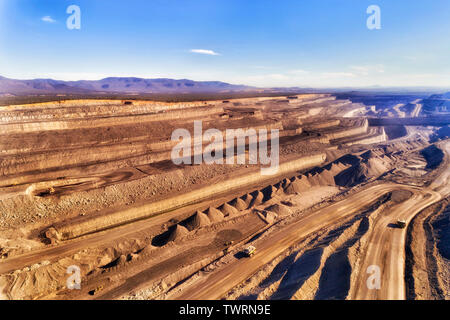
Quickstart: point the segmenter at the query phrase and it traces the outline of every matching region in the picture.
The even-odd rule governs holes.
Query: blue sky
[[[84,1],[48,0],[0,0],[0,75],[13,78],[52,78],[65,80],[98,79],[109,76],[123,76],[185,78],[196,80],[216,80],[260,86],[300,86],[323,87],[352,86],[450,86],[450,0],[421,1],[391,0],[295,0],[291,1],[241,0],[164,0],[126,1],[88,0]],[[81,30],[69,30],[66,26],[66,8],[73,3],[81,8]],[[366,26],[367,6],[377,4],[381,10],[381,30],[369,30]]]

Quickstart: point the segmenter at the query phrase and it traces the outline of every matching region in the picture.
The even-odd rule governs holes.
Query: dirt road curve
[[[408,200],[392,208],[390,215],[383,216],[375,222],[373,230],[369,235],[368,244],[363,257],[361,270],[354,284],[353,296],[348,297],[353,300],[373,300],[377,299],[390,300],[405,300],[405,294],[404,272],[405,266],[405,246],[406,228],[402,229],[396,227],[394,222],[398,219],[402,219],[409,223],[416,214],[431,204],[440,200],[441,198],[440,194],[429,190],[425,195],[416,193]],[[367,281],[370,275],[367,271],[370,265],[379,267],[381,278],[379,289],[368,289]]]
[[[445,153],[444,171],[430,184],[430,189],[436,190],[427,192],[432,196],[428,197],[415,194],[412,198],[396,207],[389,216],[383,217],[377,221],[373,231],[370,235],[369,245],[364,256],[362,270],[356,283],[357,286],[351,299],[387,299],[394,300],[405,299],[405,285],[404,280],[405,258],[405,249],[406,229],[388,228],[385,227],[397,219],[402,219],[409,223],[416,214],[428,206],[446,196],[450,193],[449,183],[448,183],[450,172],[448,168],[450,152],[450,144],[448,141],[440,145]],[[364,272],[371,264],[380,267],[382,276],[380,290],[369,290],[365,282],[369,275]]]
[[[418,117],[422,109],[423,105],[421,102],[423,102],[419,99],[411,103],[416,105],[415,106],[415,107],[411,114],[411,117]]]
[[[394,217],[405,217],[409,219],[423,208],[440,199],[440,195],[432,191],[422,190],[418,188],[393,184],[384,184],[374,186],[353,195],[344,200],[309,215],[272,236],[260,245],[256,254],[250,259],[241,259],[206,277],[200,282],[185,290],[177,299],[218,299],[231,289],[251,276],[263,265],[269,262],[291,246],[299,242],[308,235],[329,225],[333,225],[344,218],[355,214],[365,206],[369,205],[386,193],[396,190],[409,190],[415,194],[412,198],[399,205],[394,216],[390,216],[376,227],[376,232],[382,234],[384,229],[387,236],[379,239],[371,245],[374,259],[372,265],[383,259],[383,255],[387,250],[378,249],[389,247],[391,243],[386,237],[394,237],[398,247],[391,257],[396,258],[387,260],[390,272],[383,274],[384,279],[395,278],[395,282],[390,284],[386,292],[397,292],[400,298],[404,296],[403,269],[399,272],[398,260],[402,258],[403,253],[397,254],[404,249],[405,230],[388,228],[387,226]]]

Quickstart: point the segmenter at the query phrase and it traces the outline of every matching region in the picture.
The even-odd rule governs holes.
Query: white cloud
[[[49,23],[54,23],[57,21],[55,20],[50,16],[45,16],[41,18],[41,21]]]
[[[202,49],[191,49],[190,52],[195,53],[208,55],[212,55],[216,56],[221,54],[218,53],[213,51],[214,50]]]

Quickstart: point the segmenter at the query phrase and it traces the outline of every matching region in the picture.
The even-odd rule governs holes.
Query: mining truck
[[[248,247],[244,250],[244,254],[248,257],[250,257],[254,255],[256,251],[256,248],[254,246],[250,246]]]
[[[402,229],[406,227],[406,222],[405,220],[401,220],[399,219],[396,224],[399,228],[403,228]]]

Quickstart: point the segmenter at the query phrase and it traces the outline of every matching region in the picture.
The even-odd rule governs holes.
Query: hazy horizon
[[[166,77],[150,78],[142,78],[131,75],[127,76],[107,76],[102,78],[90,79],[79,79],[67,80],[41,77],[31,78],[12,78],[6,77],[0,74],[1,77],[13,80],[29,81],[36,80],[51,80],[68,82],[87,81],[99,81],[111,78],[137,78],[147,80],[165,79],[179,81],[186,80],[198,82],[221,82],[233,85],[253,87],[256,89],[271,89],[275,88],[286,89],[292,88],[307,89],[315,89],[324,90],[328,89],[333,90],[371,90],[381,90],[385,89],[388,90],[392,89],[401,90],[424,90],[428,89],[436,92],[450,90],[450,86],[429,86],[425,85],[421,86],[420,85],[402,86],[382,86],[378,85],[356,86],[308,86],[309,85],[301,86],[254,86],[243,83],[230,83],[220,79],[210,80],[196,80],[184,78],[170,78]]]

